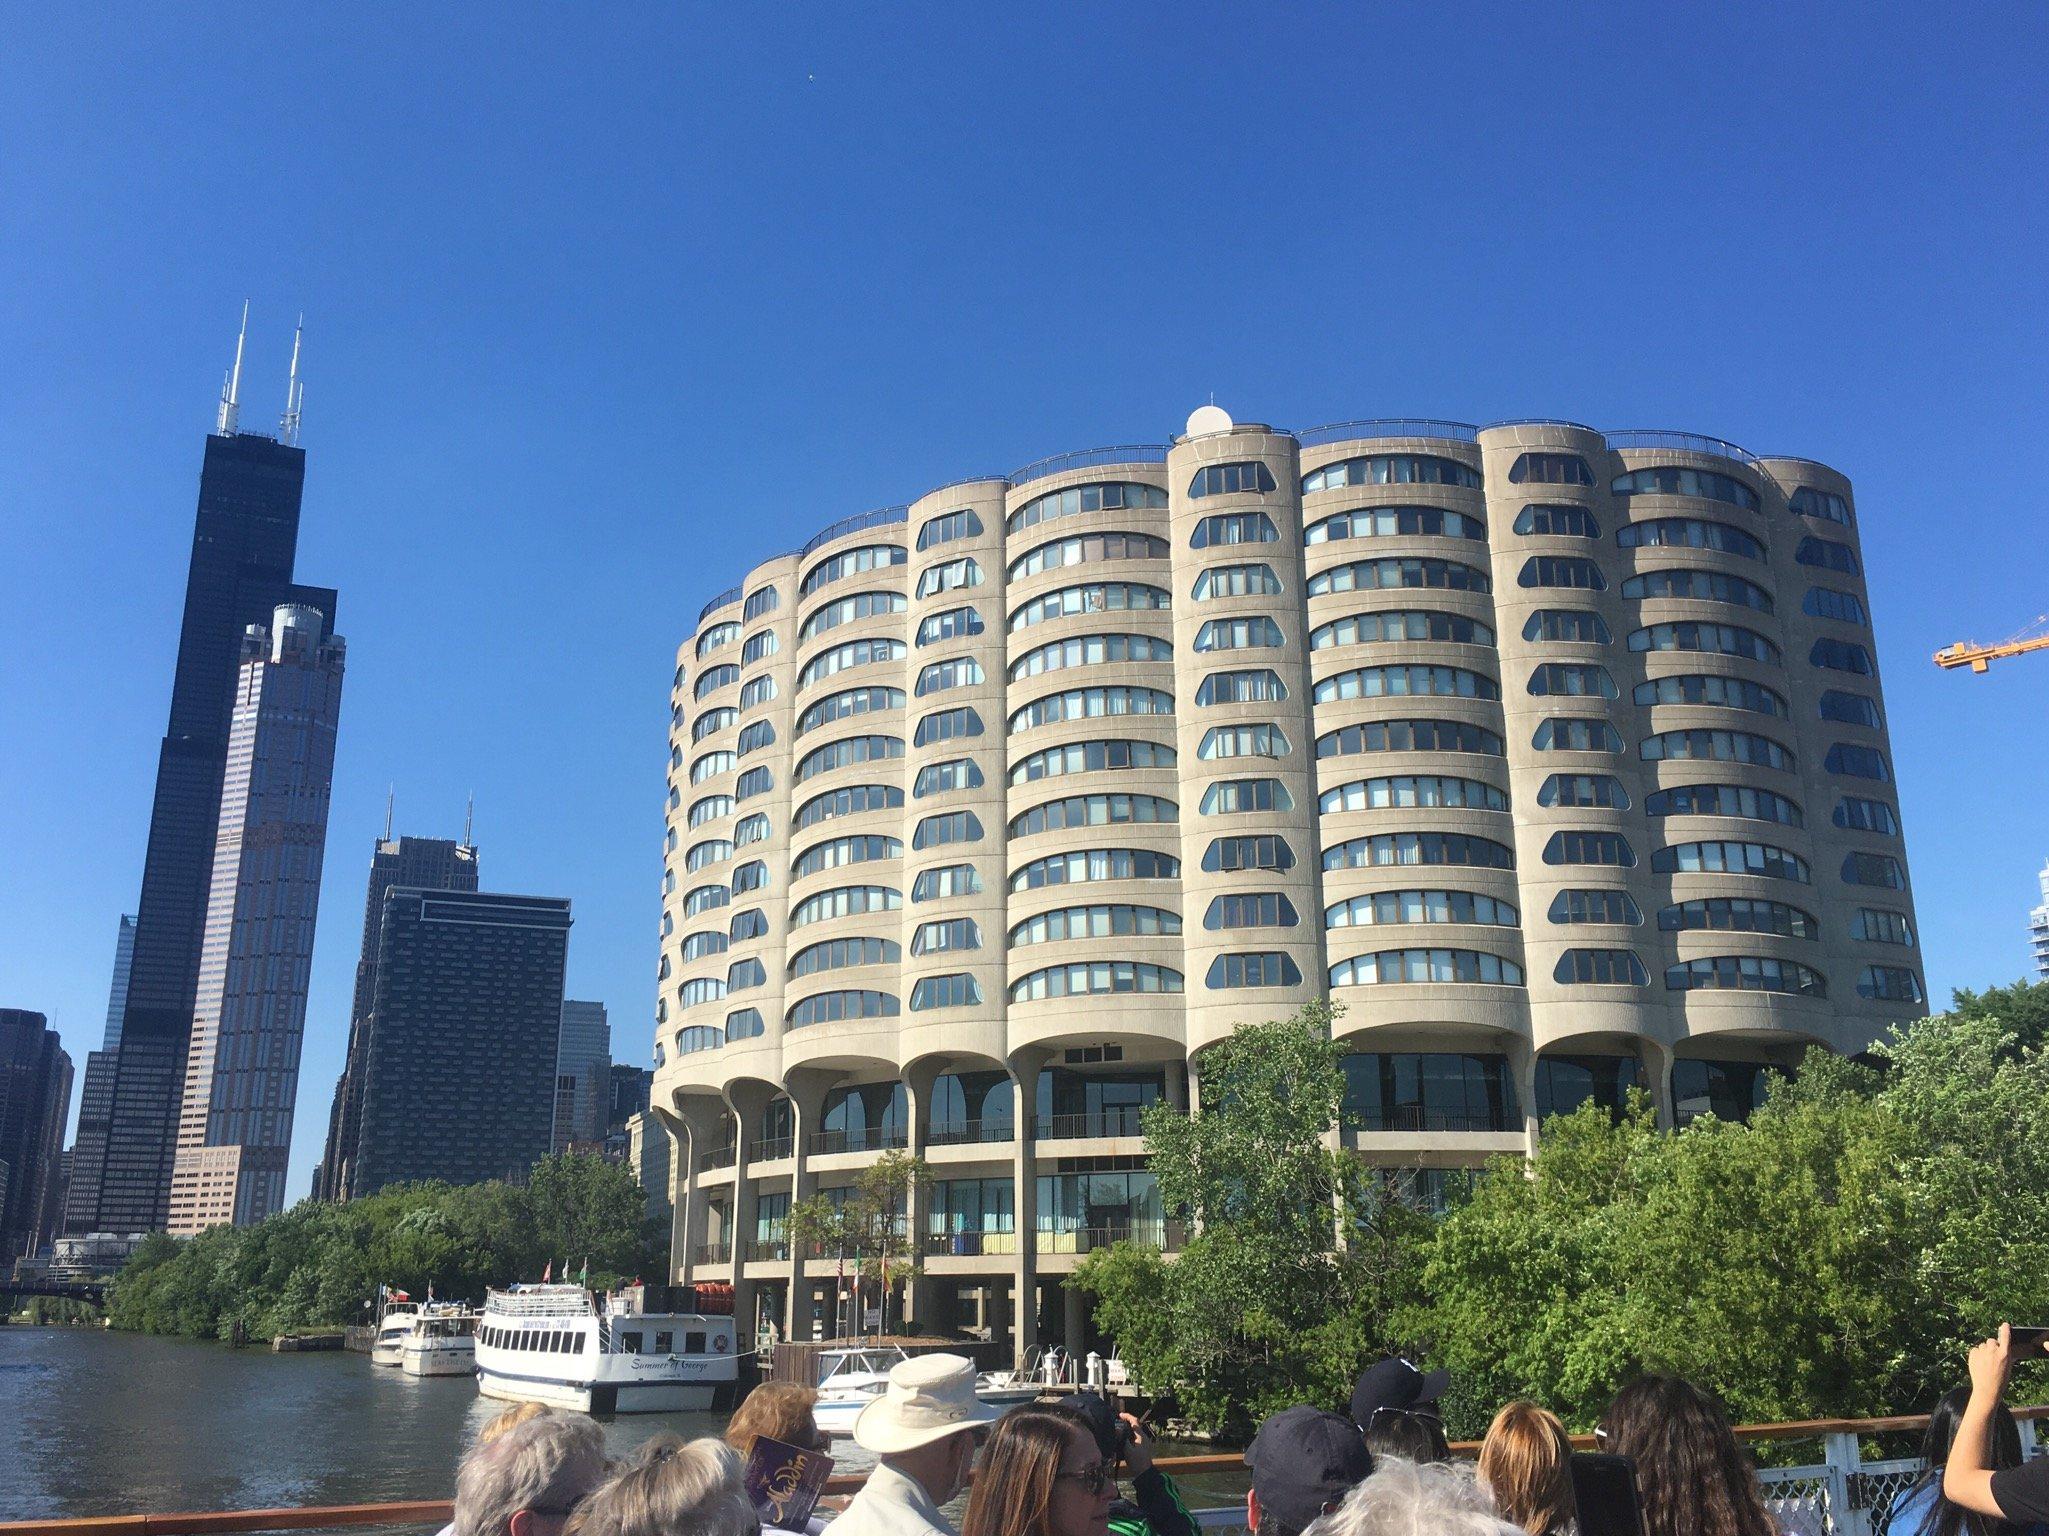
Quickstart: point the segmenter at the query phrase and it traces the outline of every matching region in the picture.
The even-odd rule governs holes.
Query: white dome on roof
[[[1235,426],[1232,418],[1225,410],[1213,404],[1200,406],[1187,418],[1186,435],[1191,437],[1229,431]]]

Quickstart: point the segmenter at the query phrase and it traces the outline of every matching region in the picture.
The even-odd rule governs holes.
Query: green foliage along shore
[[[1963,1379],[1965,1349],[1999,1324],[2049,1321],[2049,984],[1956,995],[1951,1013],[1898,1029],[1867,1067],[1815,1049],[1745,1126],[1703,1118],[1680,1130],[1658,1129],[1646,1103],[1619,1119],[1592,1105],[1545,1123],[1535,1159],[1497,1158],[1456,1208],[1433,1220],[1375,1195],[1378,1185],[1324,1139],[1337,1120],[1340,1086],[1326,1008],[1239,1031],[1198,1060],[1204,1112],[1192,1122],[1157,1111],[1145,1121],[1153,1167],[1169,1207],[1203,1219],[1178,1259],[1127,1243],[1089,1256],[1075,1275],[1140,1383],[1175,1395],[1202,1428],[1239,1433],[1275,1407],[1302,1400],[1340,1409],[1355,1371],[1384,1351],[1451,1368],[1447,1428],[1476,1435],[1499,1403],[1527,1396],[1586,1430],[1621,1386],[1644,1371],[1679,1372],[1720,1393],[1739,1422],[1920,1412]],[[2049,1378],[2017,1385],[2039,1402]]]
[[[588,1260],[593,1285],[635,1277],[659,1280],[666,1276],[666,1237],[646,1215],[646,1194],[627,1171],[590,1156],[556,1156],[537,1164],[524,1187],[495,1182],[461,1187],[438,1183],[398,1186],[346,1204],[306,1201],[248,1228],[217,1227],[188,1240],[152,1236],[110,1285],[105,1305],[114,1328],[203,1339],[227,1339],[238,1322],[250,1339],[268,1339],[286,1331],[366,1322],[363,1304],[382,1282],[424,1300],[430,1283],[437,1298],[482,1300],[486,1287],[539,1279],[545,1266],[580,1268]]]

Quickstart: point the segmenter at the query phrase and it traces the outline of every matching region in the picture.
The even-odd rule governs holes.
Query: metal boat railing
[[[1734,1431],[1741,1441],[1818,1442],[1825,1456],[1819,1463],[1761,1469],[1758,1476],[1781,1530],[1792,1536],[1876,1536],[1894,1502],[1927,1468],[1917,1455],[1864,1460],[1861,1448],[1866,1440],[1917,1436],[1928,1424],[1924,1415],[1868,1419],[1835,1419],[1741,1426]],[[0,1522],[0,1536],[237,1536],[241,1533],[327,1530],[374,1527],[427,1529],[446,1524],[453,1516],[452,1502],[447,1499],[208,1512],[156,1513]],[[1183,1482],[1185,1494],[1208,1506],[1192,1510],[1204,1531],[1244,1530],[1244,1507],[1236,1499],[1236,1486],[1242,1484],[1243,1459],[1237,1452],[1161,1458],[1154,1465]],[[2024,1460],[2038,1455],[2036,1421],[2049,1415],[2049,1406],[2016,1407]],[[832,1476],[826,1493],[845,1496],[860,1490],[865,1474]],[[1191,1480],[1206,1477],[1231,1480],[1205,1493],[1189,1486]],[[1454,1442],[1453,1453],[1466,1458],[1477,1454],[1478,1442]],[[1594,1449],[1593,1436],[1573,1436],[1576,1448]]]

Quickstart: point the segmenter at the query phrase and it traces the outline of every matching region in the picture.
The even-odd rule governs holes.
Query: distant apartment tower
[[[566,1152],[573,1143],[601,1143],[606,1134],[611,1064],[610,1030],[606,1009],[602,1002],[567,1000],[563,1001],[556,1071],[552,1151]]]
[[[391,836],[388,824],[385,836],[375,843],[366,899],[363,938],[356,970],[346,1062],[336,1085],[324,1153],[311,1190],[315,1199],[338,1200],[349,1198],[349,1169],[359,1139],[363,1074],[386,892],[396,886],[439,891],[474,892],[479,888],[479,853],[466,834],[462,841]]]
[[[305,605],[279,605],[268,626],[250,625],[245,634],[230,740],[171,1193],[168,1230],[182,1236],[228,1222],[244,1226],[283,1209],[345,664],[344,640],[326,631],[322,613]]]
[[[641,1111],[626,1120],[627,1150],[625,1164],[646,1193],[648,1215],[665,1226],[672,1219],[674,1172],[672,1162],[674,1143],[661,1119],[651,1111]]]
[[[62,1138],[69,1107],[72,1072],[71,1062],[43,1013],[0,1008],[0,1161],[6,1172],[0,1179],[0,1271],[22,1253],[32,1254],[56,1234],[49,1230],[52,1185],[60,1176]]]
[[[235,380],[224,392],[215,432],[206,438],[167,728],[161,744],[118,1051],[113,1058],[106,1130],[94,1167],[76,1167],[77,1188],[94,1196],[91,1210],[76,1200],[66,1223],[76,1230],[130,1233],[166,1226],[187,1052],[192,1025],[242,638],[247,625],[267,623],[279,603],[307,603],[333,624],[336,605],[333,590],[300,586],[293,579],[305,463],[292,410],[278,438],[238,429],[240,344]]]
[[[116,1063],[134,948],[136,920],[131,914],[121,916],[102,1048],[88,1053],[80,1088],[80,1110],[64,1197],[62,1231],[68,1234],[90,1232],[98,1214],[101,1173],[104,1161]]]
[[[364,1059],[360,1125],[346,1193],[353,1199],[397,1182],[439,1179],[458,1184],[523,1177],[551,1148],[554,1082],[571,911],[567,899],[393,888],[385,893]]]
[[[649,1110],[653,1075],[652,1070],[622,1063],[611,1066],[609,1077],[609,1104],[606,1122],[608,1131],[623,1132],[629,1119],[635,1114]]]
[[[2030,918],[2030,936],[2035,967],[2038,977],[2049,981],[2049,863],[2038,875],[2043,902],[2032,910]]]

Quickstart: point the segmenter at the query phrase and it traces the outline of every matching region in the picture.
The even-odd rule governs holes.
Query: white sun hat
[[[1001,1415],[996,1407],[981,1402],[976,1396],[977,1372],[971,1359],[950,1353],[932,1353],[902,1361],[890,1370],[884,1393],[861,1409],[852,1428],[857,1445],[881,1455],[904,1452],[992,1422]]]

